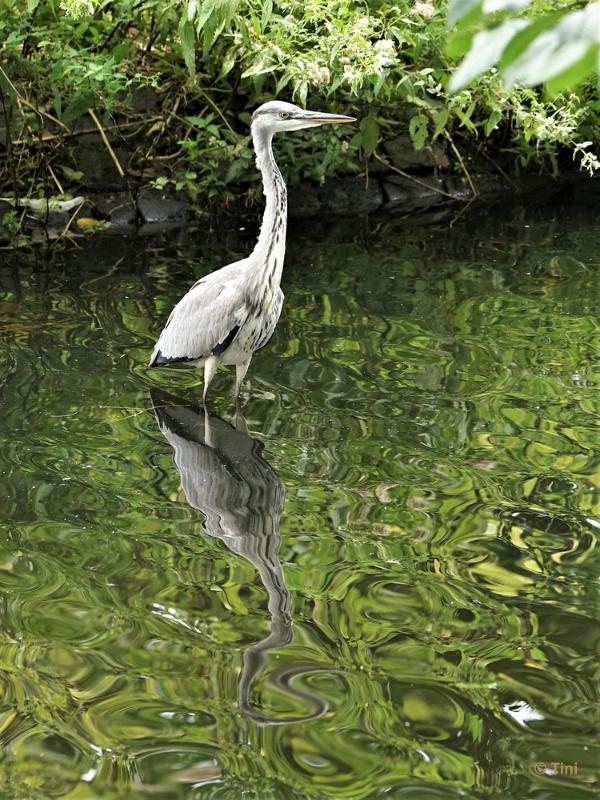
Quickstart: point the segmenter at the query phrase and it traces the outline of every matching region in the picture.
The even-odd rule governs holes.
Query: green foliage
[[[17,211],[13,210],[4,213],[0,219],[0,238],[10,240],[20,232],[21,228],[21,224],[20,217]]]
[[[561,151],[568,151],[585,169],[594,170],[596,162],[589,146],[598,136],[598,104],[591,101],[591,87],[583,86],[577,94],[556,94],[551,103],[542,101],[536,91],[520,86],[532,74],[523,59],[535,41],[531,32],[568,31],[573,16],[560,3],[551,29],[539,21],[548,19],[548,4],[539,0],[532,7],[543,15],[535,20],[505,16],[523,11],[524,0],[463,0],[450,5],[451,20],[459,26],[447,52],[446,6],[441,0],[400,0],[396,3],[306,0],[126,0],[6,0],[0,7],[0,89],[5,106],[0,107],[0,125],[8,132],[10,156],[0,164],[0,182],[8,182],[14,192],[35,196],[62,193],[49,169],[69,181],[78,165],[69,160],[68,151],[80,130],[95,130],[92,110],[116,147],[120,141],[132,154],[128,172],[156,185],[178,187],[197,200],[219,198],[225,202],[242,191],[253,200],[255,171],[247,140],[250,111],[260,102],[276,96],[312,107],[354,112],[361,120],[351,136],[345,128],[311,132],[277,144],[285,174],[293,184],[303,179],[321,181],[334,172],[363,173],[372,157],[382,158],[381,143],[399,134],[408,136],[417,150],[439,140],[452,143],[453,152],[511,154],[515,168],[557,166]],[[135,96],[151,86],[156,94],[156,112],[135,111]],[[480,76],[496,64],[502,65],[510,52],[513,85],[507,88],[495,73]],[[449,95],[446,87],[457,56],[469,52],[454,76],[451,88],[468,87]],[[550,80],[555,88],[572,73],[573,64]],[[495,28],[486,28],[486,10],[494,9]]]
[[[531,0],[449,0],[448,21],[458,27],[449,49],[454,56],[466,54],[462,63],[450,80],[450,91],[458,91],[496,64],[508,87],[518,84],[529,86],[545,83],[549,93],[553,95],[577,86],[593,73],[600,74],[600,2],[591,2],[583,8],[572,9],[572,4],[564,1],[533,3],[533,16],[505,17],[502,12],[519,12],[531,6]]]

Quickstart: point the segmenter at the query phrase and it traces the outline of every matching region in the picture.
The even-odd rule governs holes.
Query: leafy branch
[[[546,13],[538,13],[528,17],[525,12],[532,5],[530,0],[449,0],[448,19],[455,31],[448,48],[449,54],[456,57],[464,56],[463,61],[452,76],[449,85],[450,91],[457,92],[495,66],[499,72],[507,88],[520,84],[526,86],[545,84],[547,93],[551,96],[576,87],[589,77],[600,73],[600,2],[590,2],[583,8],[565,4]]]

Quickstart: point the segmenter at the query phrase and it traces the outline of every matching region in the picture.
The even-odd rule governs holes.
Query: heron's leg
[[[251,361],[251,357],[246,361],[236,365],[236,376],[235,397],[239,398],[242,383],[248,370]]]
[[[209,386],[219,365],[219,359],[215,356],[211,356],[206,359],[204,366],[204,381],[203,400],[203,404],[206,405]]]
[[[235,424],[235,428],[242,433],[249,434],[247,422],[243,414],[239,400],[239,398],[236,398],[236,407]]]
[[[209,415],[208,410],[205,410],[204,431],[205,444],[209,447],[213,448],[214,446],[212,434],[211,420]]]

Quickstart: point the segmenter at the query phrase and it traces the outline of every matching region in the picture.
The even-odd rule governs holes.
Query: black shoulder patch
[[[218,356],[225,352],[228,348],[233,342],[236,336],[239,331],[240,326],[235,325],[227,335],[223,341],[219,343],[214,347],[212,351],[212,355]]]
[[[169,365],[179,363],[184,363],[194,361],[198,359],[191,357],[167,357],[162,354],[159,349],[156,356],[150,365],[152,367],[156,367]]]

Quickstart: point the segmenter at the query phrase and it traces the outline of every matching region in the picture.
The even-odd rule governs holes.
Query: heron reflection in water
[[[188,503],[205,515],[204,531],[209,535],[219,539],[234,553],[246,559],[256,568],[268,595],[268,609],[271,616],[271,631],[268,637],[250,646],[245,651],[239,689],[239,710],[260,724],[284,724],[317,718],[326,712],[327,706],[319,698],[301,691],[291,685],[292,678],[309,670],[303,665],[287,665],[271,674],[270,678],[278,687],[309,705],[311,711],[306,716],[290,718],[269,718],[253,708],[249,699],[252,683],[265,663],[269,651],[286,645],[292,640],[292,599],[286,584],[279,556],[280,544],[280,520],[284,505],[285,489],[272,467],[261,455],[262,444],[247,433],[245,422],[238,412],[235,426],[218,417],[209,415],[202,409],[191,407],[159,390],[152,390],[152,400],[160,430],[173,448],[175,465],[180,473],[182,486]]]

